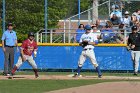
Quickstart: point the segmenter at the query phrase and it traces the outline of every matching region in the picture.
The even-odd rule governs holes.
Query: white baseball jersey
[[[85,41],[85,40],[89,42],[93,42],[98,40],[97,37],[97,35],[93,33],[86,33],[88,34],[84,33],[81,37],[80,40],[80,42]],[[84,47],[84,49],[93,48],[95,47],[92,45],[88,45]]]

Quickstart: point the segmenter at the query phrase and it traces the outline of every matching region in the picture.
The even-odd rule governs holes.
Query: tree
[[[57,24],[59,20],[64,18],[67,14],[68,10],[68,7],[67,9],[68,5],[67,0],[47,0],[49,1],[48,4],[48,26],[51,28],[56,28],[57,26]]]
[[[6,23],[11,22],[16,25],[16,27],[15,29],[17,33],[18,37],[18,39],[20,42],[26,38],[28,32],[31,31],[37,32],[38,31],[43,28],[44,28],[44,0],[6,0]],[[67,0],[48,0],[48,28],[53,28],[57,27],[58,20],[62,19],[67,14],[68,10],[68,5]],[[2,2],[0,2],[1,7],[2,6]],[[1,9],[0,12],[2,11]]]

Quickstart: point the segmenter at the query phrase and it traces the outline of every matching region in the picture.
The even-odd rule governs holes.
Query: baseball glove
[[[88,45],[88,41],[83,41],[82,43],[82,47],[84,47]]]
[[[130,51],[131,50],[130,46],[126,46],[127,51]]]

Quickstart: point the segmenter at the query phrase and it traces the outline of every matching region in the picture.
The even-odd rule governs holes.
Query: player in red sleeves
[[[12,76],[18,68],[23,64],[23,62],[27,61],[32,67],[35,74],[35,78],[39,77],[38,74],[37,70],[37,66],[33,58],[32,53],[34,53],[34,57],[36,57],[37,49],[37,44],[34,40],[34,33],[33,32],[29,32],[28,37],[29,38],[24,41],[23,42],[21,46],[20,56],[19,57],[18,61],[15,65],[12,71]]]

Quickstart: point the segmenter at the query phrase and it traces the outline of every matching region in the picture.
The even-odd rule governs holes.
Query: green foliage
[[[26,38],[26,34],[30,31],[32,31],[36,32],[43,28],[44,28],[44,0],[6,0],[6,23],[11,22],[17,26],[13,29],[17,32],[19,42],[20,42]],[[58,20],[62,19],[67,14],[68,10],[67,6],[68,6],[67,0],[48,0],[48,28],[56,28],[57,26]],[[2,6],[2,2],[0,2],[1,7]],[[2,9],[0,9],[0,12],[2,12]]]
[[[81,12],[86,10],[92,7],[92,0],[81,0],[80,9],[81,7]]]
[[[64,15],[65,17],[68,11],[67,6],[67,2],[66,4],[67,0],[49,0],[48,5],[48,20],[49,18],[48,22],[48,26],[52,28],[55,28],[57,26],[58,20],[62,19],[63,17],[64,19]]]
[[[74,16],[72,15],[78,14],[78,0],[67,0],[68,8],[68,9],[67,17]],[[80,0],[80,10],[81,12],[86,10],[92,6],[92,0]]]

